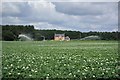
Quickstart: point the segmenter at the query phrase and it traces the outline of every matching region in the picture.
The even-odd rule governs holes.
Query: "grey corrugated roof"
[[[65,34],[55,34],[55,36],[65,36]]]

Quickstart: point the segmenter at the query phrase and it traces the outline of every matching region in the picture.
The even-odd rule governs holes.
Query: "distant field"
[[[3,59],[2,57],[3,66],[2,69],[3,73],[3,77],[13,78],[58,78],[118,78],[118,42],[116,41],[27,41],[29,42],[22,41],[15,41],[11,42],[3,41],[2,52]]]

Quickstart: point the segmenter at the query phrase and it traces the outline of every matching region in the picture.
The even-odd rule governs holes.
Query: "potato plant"
[[[2,70],[3,78],[48,78],[69,78],[73,79],[76,78],[80,79],[85,78],[119,78],[118,72],[119,68],[118,63],[118,42],[116,41],[79,41],[75,40],[77,41],[15,41],[11,42],[3,41],[2,51]]]

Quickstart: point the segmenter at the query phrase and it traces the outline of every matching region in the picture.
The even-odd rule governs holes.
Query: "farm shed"
[[[68,36],[66,36],[65,39],[66,41],[70,41],[70,37]]]

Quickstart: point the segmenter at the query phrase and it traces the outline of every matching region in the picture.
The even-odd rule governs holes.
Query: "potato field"
[[[102,78],[109,79],[118,79],[119,77],[118,72],[119,68],[118,63],[118,42],[116,41],[84,41],[73,40],[69,41],[3,41],[2,44],[2,77],[5,78],[12,78],[19,79],[24,78],[43,79],[48,79],[46,80],[53,79],[79,79],[77,80],[84,79],[89,79],[87,78],[96,79]]]

